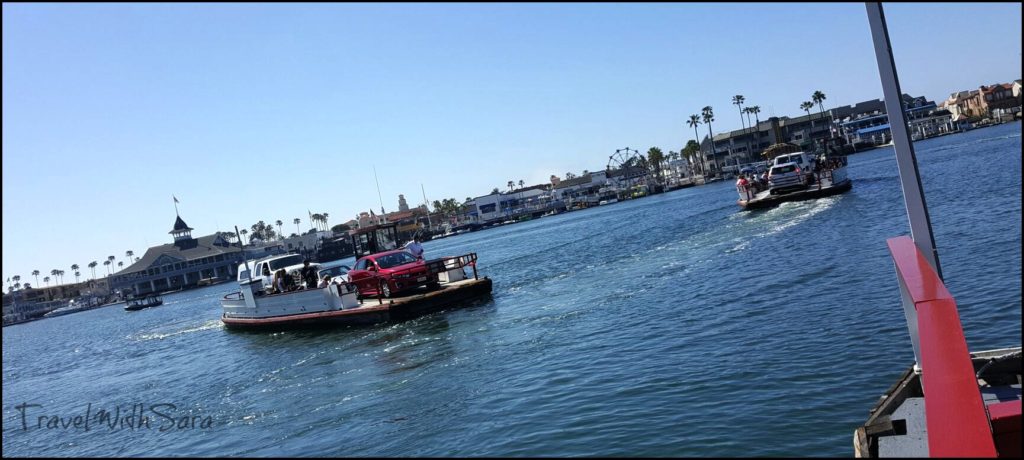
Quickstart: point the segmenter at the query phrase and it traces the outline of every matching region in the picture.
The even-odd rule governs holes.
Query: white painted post
[[[902,95],[888,35],[881,3],[871,2],[866,5],[880,77],[883,88],[886,108],[906,207],[911,227],[911,237],[941,280],[942,275],[927,208],[902,102]]]

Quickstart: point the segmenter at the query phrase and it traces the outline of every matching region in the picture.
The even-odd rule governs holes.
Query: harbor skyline
[[[693,136],[684,119],[709,104],[715,108],[715,132],[740,128],[731,95],[743,94],[768,115],[799,115],[798,104],[818,89],[828,94],[827,107],[881,96],[862,5],[401,5],[232,6],[108,5],[4,5],[3,164],[4,274],[35,283],[31,270],[67,269],[104,258],[166,242],[174,196],[180,200],[181,213],[201,236],[263,221],[301,219],[303,232],[311,226],[304,212],[330,212],[332,225],[379,206],[371,171],[376,165],[387,211],[396,210],[399,193],[419,204],[422,183],[430,200],[481,195],[512,180],[535,184],[554,174],[603,168],[602,159],[620,147],[678,149]],[[904,90],[940,101],[954,91],[1020,78],[1020,4],[903,5],[887,7]],[[964,35],[939,47],[929,29],[952,15],[977,16],[981,7],[1000,36]],[[41,225],[22,225],[30,215],[43,217]],[[991,53],[992,40],[1007,52]]]

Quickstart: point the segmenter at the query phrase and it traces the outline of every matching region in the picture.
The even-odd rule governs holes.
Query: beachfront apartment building
[[[978,90],[961,91],[952,94],[947,100],[943,102],[942,107],[950,111],[954,121],[969,119],[975,121],[990,117],[1003,119],[1018,116],[1021,110],[1021,102],[1020,79],[1012,83],[1006,83],[980,86]]]

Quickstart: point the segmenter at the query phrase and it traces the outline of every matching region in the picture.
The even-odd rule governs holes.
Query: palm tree
[[[695,131],[695,138],[698,145],[700,144],[699,139],[699,135],[697,131],[697,126],[701,123],[699,115],[694,114],[689,117],[689,119],[687,122],[689,126],[693,127]],[[703,156],[704,155],[700,154],[701,157],[698,163],[701,174],[702,176],[704,173],[704,167],[703,165],[704,161]]]
[[[815,91],[812,95],[812,101],[818,105],[819,107],[820,118],[824,119],[823,118],[823,101],[826,100],[826,96],[823,92],[819,91]]]
[[[761,142],[760,143],[759,126],[759,119],[758,115],[760,111],[760,107],[755,105],[749,108],[751,113],[755,115],[755,150],[759,150]]]
[[[58,282],[57,277],[59,273],[60,272],[56,269],[52,269],[50,273],[50,274],[53,278],[56,284]]]
[[[711,124],[714,120],[713,108],[710,106],[705,106],[702,110],[702,114],[703,122],[708,126],[709,132],[709,140],[711,143],[711,150],[715,169],[716,173],[719,169],[717,162],[717,157],[713,137],[712,131]]]
[[[738,107],[739,112],[741,116],[741,126],[744,132],[746,132],[747,126],[750,123],[745,124],[743,118],[744,110],[742,106],[745,100],[744,95],[735,95],[732,100],[732,103]],[[749,155],[749,140],[748,138],[747,147],[747,151]]]
[[[72,264],[71,267],[72,270],[76,272],[76,284],[78,283],[77,272],[79,269],[79,265],[77,264]]]
[[[130,264],[132,260],[133,255],[134,257],[134,253],[132,250],[128,250],[127,252],[126,250],[126,257],[128,260]]]
[[[40,273],[40,271],[38,270],[34,270],[33,269],[32,274],[36,279],[36,285],[37,287],[39,283],[38,276]]]
[[[109,276],[110,272],[110,269],[111,261],[108,259],[103,262],[103,264],[107,269],[107,273]]]
[[[58,270],[58,275],[60,278],[60,283],[63,284],[63,276],[65,273],[66,272],[62,270]]]
[[[329,214],[325,212],[325,213],[322,214],[322,220],[324,228],[324,232],[328,230],[328,222]]]
[[[80,272],[77,271],[74,273],[76,278],[76,283],[78,283],[79,275],[80,277]]]
[[[243,238],[242,244],[244,245],[247,243],[244,241],[247,234],[249,233],[247,229],[242,229],[240,233],[242,234]]]
[[[117,263],[119,270],[123,267],[124,263],[123,261],[118,261]]]
[[[507,183],[507,185],[510,191],[510,194],[513,189],[514,185],[514,181],[510,180]]]
[[[15,281],[15,289],[19,289],[20,287],[20,279],[21,279],[20,275],[16,275],[11,278]]]
[[[296,234],[301,234],[299,229],[299,225],[301,221],[300,218],[294,218],[293,222],[296,226],[296,230],[297,228]]]
[[[813,131],[813,120],[810,119],[809,113],[810,109],[814,107],[813,103],[809,101],[806,101],[800,104],[800,109],[805,111],[807,113],[808,119],[811,125],[810,131]],[[811,137],[809,131],[808,140]]]
[[[95,279],[96,277],[95,272],[95,268],[98,264],[97,261],[92,261],[92,262],[88,264],[88,266],[92,271],[92,278]]]
[[[113,268],[113,265],[116,259],[116,257],[112,255],[111,255],[106,258],[110,261],[111,269]]]
[[[44,276],[44,283],[45,281],[47,288],[48,286],[48,282],[49,284],[50,277],[46,276],[45,278]]]
[[[281,228],[283,224],[282,220],[276,220],[275,223],[278,228],[279,238],[279,239],[283,239],[283,232]]]

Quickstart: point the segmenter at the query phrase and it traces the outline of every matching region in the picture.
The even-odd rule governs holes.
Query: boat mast
[[[432,231],[432,225],[430,217],[429,203],[425,195],[425,189],[422,183],[421,184],[421,190],[423,194],[424,202],[424,206],[426,207],[427,211],[428,227],[428,231]]]
[[[866,6],[880,77],[884,93],[884,100],[889,122],[905,204],[911,227],[911,237],[941,280],[942,274],[924,194],[902,102],[902,93],[899,83],[882,6],[880,2],[867,2]]]

